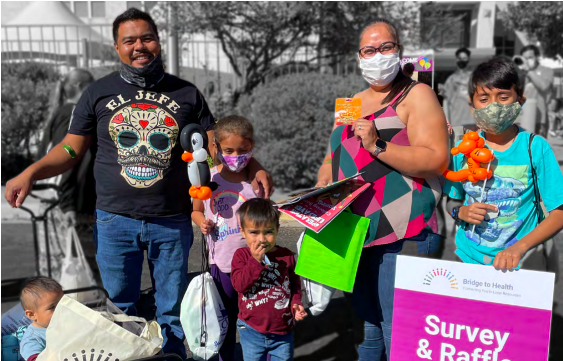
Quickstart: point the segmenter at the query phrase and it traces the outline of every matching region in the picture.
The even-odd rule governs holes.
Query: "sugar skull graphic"
[[[168,168],[170,164],[171,152],[176,143],[179,127],[174,118],[168,113],[158,106],[146,103],[135,103],[120,110],[114,114],[109,124],[109,133],[117,148],[118,154],[118,162],[122,167],[121,174],[130,185],[139,188],[149,187],[163,178],[163,171]]]

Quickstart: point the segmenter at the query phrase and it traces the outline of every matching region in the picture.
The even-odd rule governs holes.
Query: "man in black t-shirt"
[[[63,142],[52,149],[49,154],[7,183],[5,197],[13,207],[19,207],[29,193],[33,181],[58,175],[74,166],[93,141],[98,144],[94,170],[97,197],[95,239],[97,250],[96,256],[103,283],[113,302],[130,315],[136,314],[135,303],[139,298],[142,266],[146,249],[155,293],[157,321],[161,326],[164,339],[163,352],[174,352],[186,358],[183,342],[184,335],[179,318],[181,300],[187,288],[187,260],[193,237],[189,188],[186,165],[181,158],[182,150],[177,136],[185,125],[198,122],[207,132],[210,140],[214,139],[212,128],[215,121],[203,97],[194,85],[164,72],[157,28],[149,15],[136,9],[129,9],[114,20],[113,31],[116,50],[122,62],[120,71],[109,75],[93,83],[84,93],[75,108],[68,133]],[[271,192],[271,178],[253,159],[249,165],[253,187],[257,192],[262,186],[267,198]]]

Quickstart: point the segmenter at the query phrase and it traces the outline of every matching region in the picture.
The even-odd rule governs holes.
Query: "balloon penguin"
[[[189,190],[190,196],[195,199],[206,200],[210,198],[214,187],[217,184],[212,184],[210,170],[207,161],[207,153],[206,149],[208,145],[208,139],[207,134],[203,128],[197,124],[188,124],[182,130],[180,136],[180,142],[183,149],[182,159],[189,164],[187,169],[189,181],[192,185]]]
[[[468,168],[457,171],[445,170],[444,175],[448,180],[455,181],[463,181],[468,180],[474,183],[480,180],[486,180],[491,178],[493,173],[490,169],[490,163],[494,158],[494,153],[490,150],[484,147],[485,141],[477,132],[469,132],[464,135],[461,143],[456,147],[452,148],[451,152],[452,156],[461,153],[467,156],[467,160]],[[489,163],[487,169],[481,167],[481,163]]]

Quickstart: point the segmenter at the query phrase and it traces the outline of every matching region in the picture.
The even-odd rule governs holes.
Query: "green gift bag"
[[[344,211],[325,227],[321,232],[316,233],[306,228],[296,267],[296,273],[301,276],[346,292],[352,292],[363,244],[368,230],[370,219],[356,215],[348,211]]]

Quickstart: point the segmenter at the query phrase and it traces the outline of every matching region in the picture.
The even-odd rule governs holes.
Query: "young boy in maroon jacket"
[[[307,315],[301,301],[301,282],[299,276],[295,274],[295,259],[292,251],[284,247],[276,246],[276,239],[279,228],[279,213],[269,200],[258,198],[247,200],[240,208],[237,213],[242,234],[249,246],[236,250],[232,261],[231,278],[234,288],[239,294],[239,311],[237,325],[245,361],[265,361],[268,354],[277,360],[293,360],[293,326],[295,321],[300,321]]]

